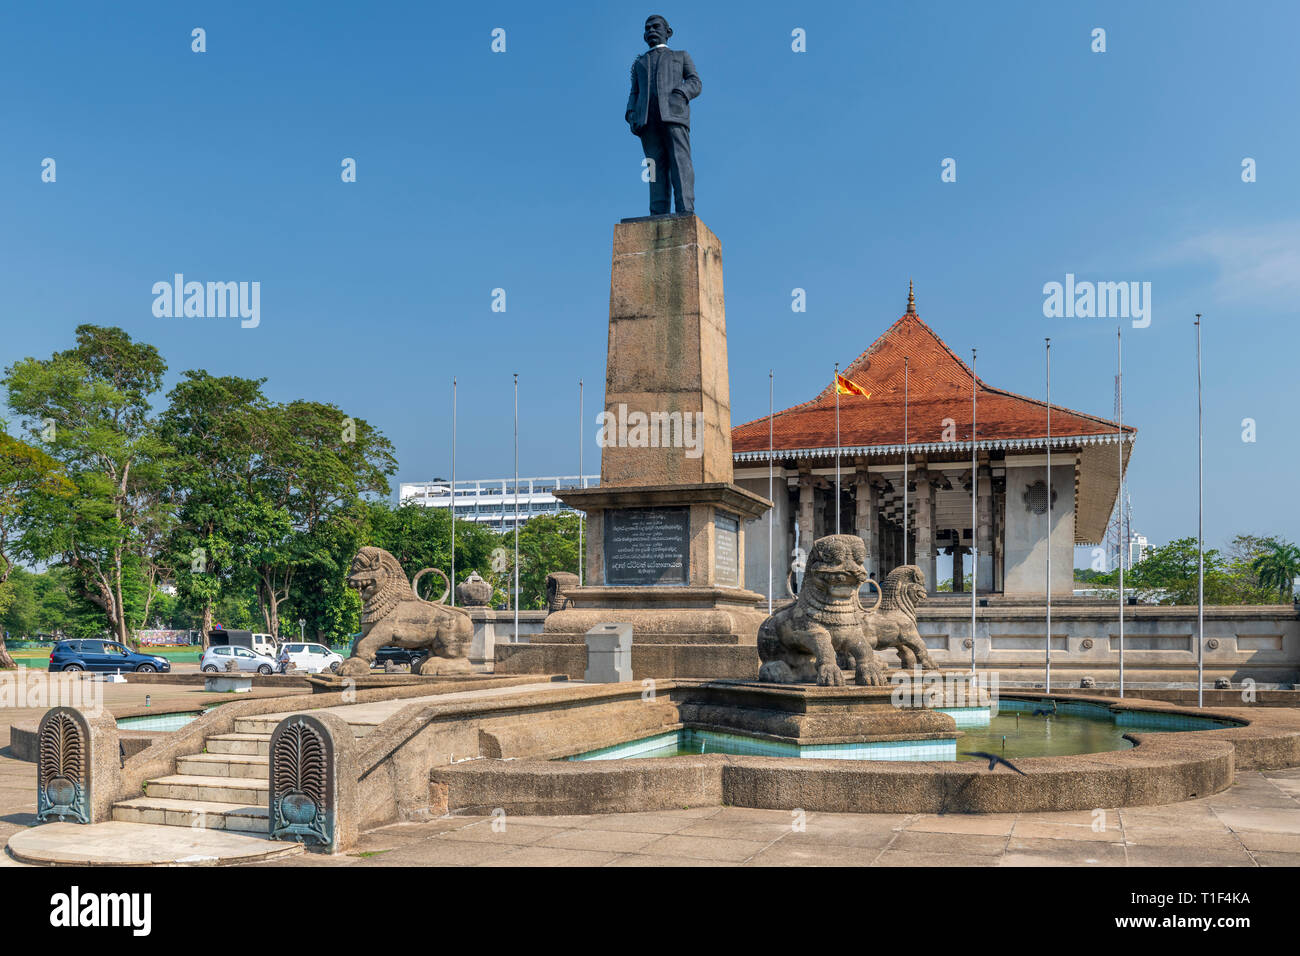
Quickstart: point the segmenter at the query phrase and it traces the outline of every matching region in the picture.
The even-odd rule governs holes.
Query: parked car
[[[419,649],[407,649],[389,646],[381,648],[377,651],[372,666],[381,666],[390,661],[396,664],[410,664],[414,672],[427,655],[427,651]]]
[[[75,672],[80,671],[101,672],[132,671],[146,673],[170,671],[170,661],[164,657],[134,652],[118,642],[97,639],[93,640],[63,640],[58,642],[52,650],[48,666],[50,672]]]
[[[290,665],[310,673],[319,673],[325,669],[338,674],[344,658],[323,645],[316,643],[289,642],[282,645],[278,657],[278,668],[282,673],[287,671]]]
[[[275,659],[266,655],[256,653],[246,647],[225,645],[211,647],[204,653],[200,661],[201,671],[208,673],[218,673],[227,671],[227,663],[233,660],[240,672],[255,672],[265,675],[271,675],[278,665]]]

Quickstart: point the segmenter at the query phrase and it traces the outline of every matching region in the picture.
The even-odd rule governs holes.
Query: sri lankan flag
[[[870,393],[856,383],[837,373],[835,374],[835,383],[838,394],[852,394],[859,395],[865,398],[870,398]]]

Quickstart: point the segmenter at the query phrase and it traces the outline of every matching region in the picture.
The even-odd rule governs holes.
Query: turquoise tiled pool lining
[[[964,729],[970,727],[985,727],[989,725],[991,717],[991,707],[973,707],[933,708],[938,712],[946,714],[953,717],[958,729]]]
[[[586,752],[564,758],[571,761],[619,759],[701,753],[717,753],[826,759],[921,761],[926,760],[953,761],[957,759],[956,740],[905,740],[816,745],[802,745],[730,733],[684,728],[679,730]],[[1108,704],[1056,699],[1056,714],[1102,721],[1110,719],[1115,726],[1133,730],[1164,731],[1189,731],[1238,726],[1236,722],[1183,714],[1170,714],[1145,711],[1111,711]],[[993,708],[988,707],[933,708],[952,716],[959,730],[989,727]],[[1030,713],[1045,706],[1045,700],[1003,697],[996,702],[996,710],[1005,713]]]
[[[1085,701],[1070,701],[1056,698],[1056,713],[1099,719],[1111,718],[1116,725],[1136,730],[1169,731],[1189,731],[1241,726],[1239,722],[1183,714],[1128,710],[1112,711],[1108,704]],[[1026,700],[1005,697],[998,700],[998,710],[1004,712],[1030,713],[1047,705],[1046,701],[1038,699]]]
[[[675,731],[563,758],[574,761],[620,759],[688,753],[721,753],[745,755],[858,760],[862,759],[908,761],[939,760],[956,760],[956,740],[909,740],[835,744],[803,745],[721,732],[683,728]]]
[[[164,731],[168,732],[177,730],[198,718],[202,714],[197,712],[187,713],[164,713],[160,714],[118,718],[116,724],[119,729],[141,731]]]

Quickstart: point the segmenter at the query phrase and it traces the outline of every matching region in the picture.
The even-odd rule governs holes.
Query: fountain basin
[[[986,705],[908,709],[886,708],[879,690],[862,688],[850,693],[828,687],[816,695],[794,694],[804,704],[798,720],[783,711],[779,718],[757,704],[789,703],[789,691],[756,696],[745,692],[744,685],[734,684],[720,692],[717,684],[709,685],[710,704],[688,704],[692,695],[686,692],[681,715],[689,726],[563,757],[575,761],[693,756],[709,753],[820,759],[928,761],[979,760],[969,752],[995,753],[1008,758],[1063,756],[1127,750],[1135,746],[1129,732],[1197,731],[1242,726],[1241,722],[1186,714],[1116,709],[1110,704],[1045,697],[1026,699],[1005,697]],[[774,735],[710,730],[697,725],[703,719],[733,727],[809,731],[814,724],[841,734],[818,742],[802,736],[793,738]],[[824,711],[852,706],[854,714],[839,713],[833,722]],[[943,716],[952,718],[957,734],[943,724]],[[852,730],[860,731],[856,736],[842,736]]]

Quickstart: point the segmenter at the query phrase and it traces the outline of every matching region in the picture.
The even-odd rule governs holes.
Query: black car
[[[382,647],[377,652],[372,666],[383,666],[390,661],[396,664],[410,664],[413,670],[417,668],[427,655],[426,651],[418,649],[407,649],[395,647]]]
[[[114,641],[97,639],[93,640],[64,640],[57,643],[51,654],[48,667],[49,672],[71,672],[80,671],[101,672],[132,671],[145,673],[170,671],[170,661],[165,657],[137,653]]]

